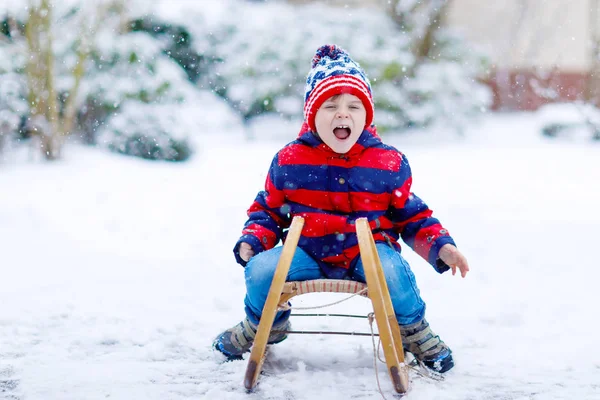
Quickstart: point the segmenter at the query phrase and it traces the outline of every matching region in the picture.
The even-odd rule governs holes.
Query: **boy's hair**
[[[311,69],[307,78],[305,89],[304,117],[311,130],[316,133],[315,118],[316,112],[326,100],[332,96],[347,93],[357,96],[362,102],[367,112],[365,128],[371,125],[373,119],[374,107],[370,83],[364,71],[357,62],[351,59],[347,52],[335,45],[324,45],[319,48],[312,60]]]

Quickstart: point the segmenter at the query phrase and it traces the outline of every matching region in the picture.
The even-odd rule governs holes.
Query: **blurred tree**
[[[186,27],[158,20],[152,15],[142,19],[137,19],[129,22],[129,29],[133,32],[145,32],[154,37],[159,37],[163,39],[162,42],[166,43],[163,52],[169,57],[179,64],[183,68],[191,82],[197,83],[201,76],[206,75],[207,71],[211,66],[211,62],[215,63],[215,60],[210,60],[204,55],[194,50],[192,36]]]
[[[406,111],[406,119],[423,126],[437,121],[452,127],[459,135],[463,132],[468,120],[485,110],[491,103],[491,91],[480,82],[488,62],[487,57],[468,43],[464,38],[447,28],[446,16],[452,0],[379,0],[380,4],[395,23],[399,31],[408,37],[410,53],[413,57],[413,62],[403,66],[403,71],[390,71],[398,77],[392,83],[412,107],[404,110],[397,106],[389,106],[396,113]]]
[[[25,34],[28,54],[26,68],[26,73],[28,85],[28,99],[30,107],[30,115],[27,122],[27,129],[39,137],[42,154],[49,160],[54,160],[60,157],[63,144],[66,137],[73,131],[77,109],[78,94],[82,80],[85,74],[85,65],[90,51],[90,47],[108,3],[102,4],[95,9],[95,23],[90,26],[89,21],[82,15],[78,34],[75,44],[75,63],[71,71],[72,77],[72,87],[65,92],[58,92],[55,82],[57,78],[53,31],[53,6],[50,0],[30,0],[28,17],[25,26]],[[115,4],[122,3],[118,0]]]
[[[411,32],[412,46],[412,52],[417,59],[416,66],[427,57],[435,58],[434,50],[436,45],[435,34],[444,24],[443,20],[448,8],[451,4],[451,0],[386,0],[387,8],[390,15],[400,28],[403,31]]]
[[[0,118],[0,155],[1,155],[8,141],[9,136],[14,128],[4,118]]]

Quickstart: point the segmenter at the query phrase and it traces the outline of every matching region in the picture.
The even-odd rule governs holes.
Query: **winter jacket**
[[[275,155],[266,178],[265,189],[259,193],[248,211],[249,218],[245,224],[241,237],[233,249],[237,262],[245,266],[246,262],[239,256],[239,246],[242,241],[250,244],[256,254],[274,247],[285,235],[293,217],[297,215],[304,217],[305,223],[298,245],[318,262],[327,278],[343,279],[360,258],[355,223],[356,218],[367,217],[371,226],[375,242],[388,243],[400,252],[399,237],[418,254],[426,260],[440,273],[448,270],[448,266],[438,259],[439,248],[448,243],[454,244],[453,240],[423,201],[411,192],[412,177],[409,164],[405,156],[393,147],[382,143],[373,126],[363,131],[357,142],[348,153],[341,155],[334,152],[309,130],[305,124],[296,140],[288,144]]]

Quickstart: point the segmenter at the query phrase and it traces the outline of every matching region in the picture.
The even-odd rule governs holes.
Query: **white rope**
[[[378,373],[378,368],[377,361],[378,357],[380,361],[382,361],[379,355],[379,347],[381,339],[376,347],[375,342],[375,334],[373,328],[373,321],[375,318],[374,313],[369,313],[368,316],[373,348],[374,362],[374,367],[377,385],[380,394],[384,400],[387,400],[382,390]]]
[[[373,348],[374,368],[378,391],[383,399],[387,400],[382,390],[378,372],[377,361],[378,360],[382,363],[386,363],[381,357],[381,352],[380,348],[381,344],[381,339],[379,338],[377,346],[375,343],[375,335],[373,327],[373,323],[375,316],[373,312],[372,312],[367,315],[369,323]],[[287,301],[285,304],[279,304],[278,309],[280,311],[297,310],[312,310],[325,308],[345,302],[356,296],[364,295],[369,289],[365,288],[343,299],[322,305],[301,307],[296,306],[292,307]],[[442,375],[429,370],[420,360],[415,359],[420,368],[416,368],[414,365],[402,363],[402,368],[407,367],[412,370],[418,375],[424,378],[428,378],[437,381],[442,381],[445,379]],[[298,294],[304,294],[309,292],[300,291]],[[314,292],[322,292],[324,291],[318,290]],[[328,290],[324,292],[329,292]]]
[[[289,305],[289,303],[284,304],[280,304],[278,309],[279,311],[298,310],[304,310],[319,309],[328,307],[339,304],[359,295],[362,295],[368,291],[367,287],[353,294],[346,298],[330,303],[322,305],[301,307],[295,306],[293,307]]]

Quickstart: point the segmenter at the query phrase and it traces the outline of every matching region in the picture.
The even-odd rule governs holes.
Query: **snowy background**
[[[158,163],[110,155],[97,150],[72,146],[64,160],[51,165],[15,160],[2,166],[0,177],[0,240],[1,245],[0,314],[0,394],[9,399],[378,399],[371,340],[365,337],[294,336],[272,349],[257,391],[247,395],[242,384],[246,362],[224,363],[210,348],[214,336],[243,318],[244,273],[230,252],[245,219],[245,211],[262,184],[273,152],[296,134],[295,126],[270,122],[262,127],[287,132],[287,138],[248,142],[239,130],[219,131],[204,138],[201,152],[186,164]],[[437,274],[408,248],[404,253],[411,263],[427,305],[432,326],[453,349],[457,365],[441,384],[412,375],[411,399],[600,399],[600,348],[595,345],[598,273],[596,247],[600,220],[599,147],[586,141],[550,141],[539,136],[539,117],[531,115],[490,115],[460,140],[453,134],[418,132],[389,141],[408,154],[415,177],[414,191],[427,201],[450,230],[473,267],[467,279]],[[294,328],[369,331],[366,321],[294,318]],[[354,298],[330,310],[367,314],[368,301]],[[316,305],[340,299],[336,294],[299,297],[294,305]],[[395,396],[382,363],[379,378],[386,398]]]
[[[246,361],[225,363],[210,347],[216,335],[243,319],[244,276],[232,253],[253,198],[262,187],[273,154],[299,133],[297,93],[286,89],[296,67],[302,83],[314,49],[324,41],[345,40],[352,23],[307,38],[292,29],[297,51],[279,53],[288,68],[278,76],[277,63],[258,68],[258,77],[239,72],[241,66],[265,55],[247,43],[273,42],[255,39],[264,25],[271,33],[296,23],[311,31],[324,25],[303,23],[311,16],[325,14],[319,6],[299,15],[277,1],[264,14],[252,8],[236,9],[229,0],[203,8],[203,2],[154,2],[154,13],[185,28],[198,38],[220,28],[233,34],[221,42],[195,40],[192,52],[232,57],[233,63],[220,64],[194,81],[164,53],[166,44],[139,31],[116,38],[109,22],[99,35],[97,60],[118,60],[91,71],[81,93],[119,111],[97,126],[95,147],[75,135],[68,142],[59,161],[47,162],[27,139],[10,139],[0,157],[0,400],[323,399],[380,399],[370,337],[296,335],[271,349],[257,390],[249,395],[242,386]],[[456,64],[430,64],[415,72],[402,91],[385,79],[387,71],[413,62],[403,47],[410,38],[399,36],[388,42],[365,36],[342,44],[355,56],[383,62],[369,66],[369,71],[382,77],[374,96],[398,107],[375,113],[375,122],[389,127],[383,139],[407,154],[414,173],[414,191],[427,202],[454,237],[472,267],[467,279],[438,274],[407,247],[403,248],[428,306],[427,319],[454,352],[456,367],[439,383],[411,374],[410,400],[471,399],[519,400],[600,399],[600,348],[596,343],[599,270],[596,251],[600,214],[600,142],[590,140],[581,106],[555,105],[533,113],[500,114],[485,111],[490,99],[469,79],[478,62],[469,50]],[[117,131],[155,126],[168,131],[172,137],[184,138],[193,150],[186,162],[149,161],[108,152],[106,143],[118,143]],[[9,104],[7,118],[26,112],[15,73],[22,67],[21,48],[0,42],[0,105]],[[367,321],[295,317],[294,329],[370,332]],[[366,315],[370,310],[368,300],[353,298],[326,311]],[[294,299],[295,306],[314,306],[340,300],[344,295],[314,294]],[[75,31],[68,21],[58,25],[57,48],[65,50]],[[383,364],[377,361],[381,388],[386,399],[397,398]],[[26,9],[15,2],[0,0],[0,11],[11,8],[19,18]],[[366,21],[390,36],[391,29],[373,14]],[[226,23],[237,12],[252,13],[245,24]],[[549,125],[569,124],[553,137],[541,134]],[[148,16],[148,3],[138,3],[131,17]],[[408,120],[424,126],[402,131],[391,129]],[[417,105],[414,94],[433,94],[433,101]],[[271,113],[249,114],[253,100]],[[348,21],[356,21],[362,11],[348,11]],[[134,69],[117,61],[134,59]],[[275,98],[263,90],[268,87],[278,90]],[[273,14],[279,17],[272,27],[266,23]],[[475,119],[467,110],[483,115]]]

